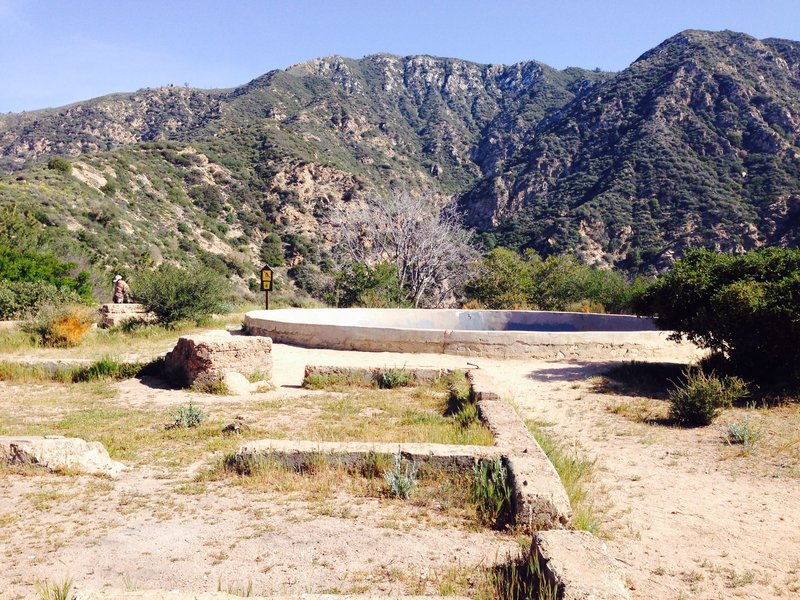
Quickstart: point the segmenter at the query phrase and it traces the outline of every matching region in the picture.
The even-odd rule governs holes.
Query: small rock
[[[245,423],[243,417],[236,416],[233,422],[227,425],[221,430],[224,435],[238,435],[245,431],[249,430],[249,426]]]
[[[240,373],[233,371],[226,371],[222,377],[222,382],[230,393],[236,395],[244,395],[250,393],[251,385],[248,379]]]

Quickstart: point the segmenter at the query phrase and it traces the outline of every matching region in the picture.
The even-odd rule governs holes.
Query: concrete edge
[[[469,373],[474,397],[477,401],[480,416],[494,435],[497,445],[503,449],[503,459],[513,491],[512,504],[516,524],[529,533],[541,529],[568,528],[573,514],[567,493],[553,464],[541,448],[513,406],[507,402],[495,391],[496,387],[490,375],[483,370],[473,370]]]
[[[553,531],[538,532],[532,537],[531,554],[538,565],[540,577],[545,580],[561,600],[628,600],[632,597],[627,587],[625,574],[618,562],[609,555],[605,543],[585,531]]]
[[[321,457],[333,464],[350,468],[363,464],[367,456],[374,455],[391,455],[399,453],[403,459],[414,462],[444,468],[453,468],[461,470],[471,469],[476,461],[486,458],[497,458],[501,456],[501,450],[495,446],[477,446],[409,443],[343,442],[322,442],[290,440],[274,440],[267,439],[252,441],[240,444],[236,452],[236,457],[242,457],[258,455],[277,459],[287,466],[297,469],[302,469]]]

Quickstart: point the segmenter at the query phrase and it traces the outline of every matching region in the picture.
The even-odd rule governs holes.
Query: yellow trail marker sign
[[[268,266],[264,266],[260,271],[261,275],[261,290],[267,292],[272,291],[273,287],[273,273],[272,269]]]

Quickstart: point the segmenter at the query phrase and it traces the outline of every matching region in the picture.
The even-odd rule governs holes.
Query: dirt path
[[[598,462],[592,490],[605,513],[601,534],[606,537],[612,554],[626,565],[635,597],[645,599],[793,598],[800,596],[800,478],[786,475],[779,460],[772,466],[769,458],[746,460],[733,454],[723,440],[720,427],[685,429],[632,422],[608,409],[625,398],[595,392],[591,378],[607,368],[606,364],[470,358],[436,355],[371,354],[313,350],[276,346],[276,376],[295,381],[300,365],[310,361],[324,364],[465,367],[469,362],[490,372],[498,388],[517,405],[523,417],[553,424],[551,429],[563,440],[576,446],[585,456]],[[800,433],[800,420],[793,423]],[[687,353],[674,358],[686,360]]]

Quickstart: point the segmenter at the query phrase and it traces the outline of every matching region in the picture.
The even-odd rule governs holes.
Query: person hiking
[[[125,303],[130,300],[131,291],[128,285],[123,279],[121,275],[116,275],[113,279],[114,286],[113,295],[113,302],[118,304]]]

